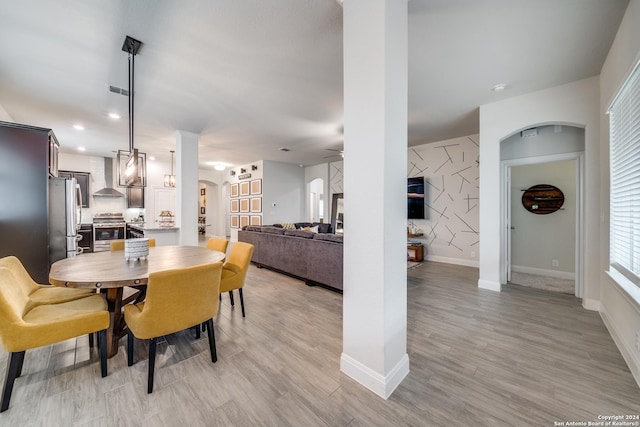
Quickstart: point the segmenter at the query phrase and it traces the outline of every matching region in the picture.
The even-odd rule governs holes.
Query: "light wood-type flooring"
[[[546,290],[550,291],[566,293],[566,294],[575,295],[575,280],[571,279],[565,279],[540,275],[516,272],[512,272],[512,276],[509,285],[513,284],[523,286]]]
[[[215,323],[219,362],[211,364],[206,337],[196,341],[191,330],[167,337],[158,347],[154,393],[146,394],[147,368],[146,343],[136,340],[136,365],[126,367],[126,339],[121,340],[118,355],[109,360],[108,377],[101,379],[96,349],[90,354],[86,337],[30,351],[26,355],[22,377],[17,379],[9,411],[0,414],[1,426],[484,426],[553,426],[555,422],[598,420],[598,415],[640,414],[640,391],[598,314],[584,310],[574,296],[516,286],[499,293],[477,289],[477,269],[429,262],[408,271],[408,348],[411,372],[386,402],[338,371],[342,346],[342,296],[324,289],[307,287],[302,282],[265,269],[250,268],[245,291],[247,317],[242,319],[238,304],[233,310],[226,294]],[[4,375],[7,353],[0,350],[0,374]]]

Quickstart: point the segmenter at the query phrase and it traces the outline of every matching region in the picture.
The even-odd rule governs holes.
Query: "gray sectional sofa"
[[[320,285],[341,292],[343,288],[343,252],[342,235],[337,235],[326,233],[315,233],[303,230],[286,230],[280,227],[268,226],[257,227],[249,226],[238,232],[238,240],[255,245],[252,260],[259,267],[266,267],[304,280],[307,285]]]

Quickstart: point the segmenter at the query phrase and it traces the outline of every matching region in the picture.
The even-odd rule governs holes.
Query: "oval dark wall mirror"
[[[525,190],[522,196],[522,204],[526,210],[532,213],[541,215],[553,213],[560,209],[564,203],[564,195],[562,191],[553,185],[543,184],[535,185]]]

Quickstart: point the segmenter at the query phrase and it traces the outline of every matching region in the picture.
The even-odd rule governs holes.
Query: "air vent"
[[[109,91],[114,93],[119,94],[126,96],[129,96],[129,92],[127,89],[121,88],[111,85],[109,85]]]

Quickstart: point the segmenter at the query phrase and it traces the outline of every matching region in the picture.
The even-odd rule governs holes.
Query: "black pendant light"
[[[129,151],[121,150],[118,151],[119,179],[118,185],[122,187],[146,187],[146,153],[139,152],[134,146],[134,107],[135,89],[134,84],[135,56],[143,43],[127,35],[121,49],[128,54],[128,61],[129,93],[128,97],[129,101]]]

